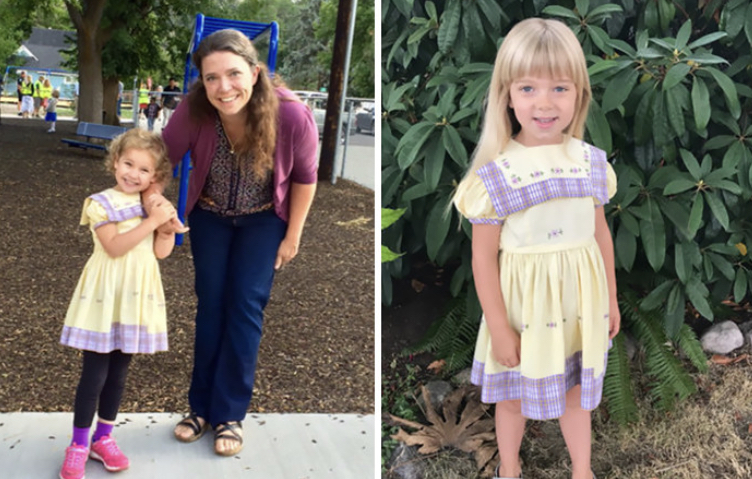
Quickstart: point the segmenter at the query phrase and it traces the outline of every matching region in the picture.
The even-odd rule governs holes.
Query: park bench
[[[61,141],[71,146],[85,149],[90,148],[102,150],[107,150],[107,143],[115,137],[125,132],[127,128],[123,127],[83,122],[79,122],[76,134],[87,139],[84,140],[63,138]],[[105,140],[105,142],[99,143],[92,142],[92,139]]]

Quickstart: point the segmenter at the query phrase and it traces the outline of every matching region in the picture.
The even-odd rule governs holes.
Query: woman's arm
[[[304,225],[314,198],[316,187],[316,183],[308,184],[293,183],[291,185],[290,196],[289,217],[286,235],[280,245],[275,262],[275,269],[279,269],[286,264],[296,256],[298,251]]]
[[[601,252],[606,272],[608,286],[609,302],[609,338],[612,339],[618,334],[620,327],[620,312],[617,297],[617,290],[615,274],[615,266],[613,240],[605,216],[604,207],[596,207],[595,216],[595,238]]]
[[[501,229],[501,225],[481,224],[472,224],[472,266],[475,286],[491,337],[494,356],[497,362],[502,365],[510,368],[518,365],[520,361],[520,334],[510,326],[507,316],[505,303],[501,292],[499,258],[499,248]]]

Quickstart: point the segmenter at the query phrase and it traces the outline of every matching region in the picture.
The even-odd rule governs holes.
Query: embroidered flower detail
[[[566,318],[562,318],[562,322],[566,322],[567,321]]]
[[[563,235],[563,231],[560,227],[559,229],[553,230],[548,233],[548,238],[550,241],[550,239],[559,237]]]
[[[609,319],[609,314],[607,313],[603,315],[604,320],[605,319]]]
[[[554,322],[550,322],[545,325],[549,328],[555,328],[559,325],[558,324]]]
[[[509,161],[505,159],[504,158],[501,163],[504,168],[509,169],[510,167]]]
[[[564,169],[557,167],[553,168],[551,168],[551,172],[554,174],[560,174],[564,173]]]
[[[514,174],[512,174],[511,177],[511,181],[513,184],[517,184],[521,182],[521,178],[518,176]]]
[[[533,178],[538,178],[544,176],[544,172],[539,170],[537,171],[531,172],[530,175]]]
[[[576,174],[581,172],[582,170],[582,168],[578,167],[574,167],[570,169],[570,172]]]

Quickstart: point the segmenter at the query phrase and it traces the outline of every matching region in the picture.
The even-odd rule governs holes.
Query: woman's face
[[[258,78],[259,70],[258,66],[251,67],[242,57],[231,52],[219,51],[207,55],[202,62],[202,78],[209,102],[217,109],[221,117],[227,119],[242,113],[246,105],[252,96],[253,88]]]

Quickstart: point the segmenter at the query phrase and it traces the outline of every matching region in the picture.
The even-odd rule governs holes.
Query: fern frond
[[[691,377],[669,346],[671,344],[666,335],[661,323],[660,310],[644,311],[638,307],[634,298],[625,299],[626,307],[622,308],[629,322],[630,330],[634,333],[636,338],[645,348],[647,373],[655,379],[652,385],[651,393],[659,408],[665,410],[671,410],[676,400],[683,400],[696,391],[696,386]]]
[[[708,360],[707,356],[703,350],[700,342],[696,334],[689,325],[685,323],[681,327],[677,336],[677,343],[679,347],[699,371],[704,373],[708,371]]]
[[[603,392],[607,400],[607,406],[611,417],[621,425],[625,425],[638,420],[638,411],[632,388],[629,366],[629,362],[624,341],[624,334],[619,334],[614,338],[613,347],[609,354]]]

